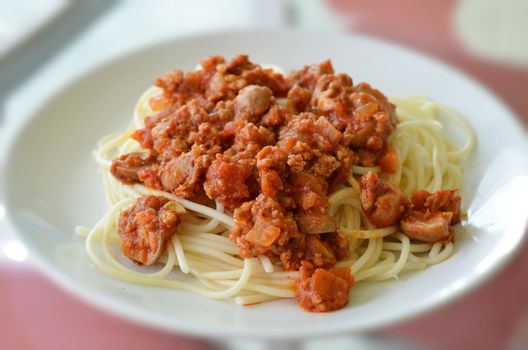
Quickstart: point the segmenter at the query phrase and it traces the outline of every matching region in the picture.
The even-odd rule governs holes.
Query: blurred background
[[[471,76],[499,96],[514,112],[526,131],[528,124],[528,1],[524,0],[280,0],[172,0],[129,1],[19,0],[0,0],[0,131],[12,128],[23,121],[43,101],[66,81],[113,57],[156,42],[206,31],[283,28],[328,32],[328,40],[337,32],[360,33],[390,41],[439,58]],[[111,348],[190,349],[217,349],[221,345],[204,340],[159,332],[114,317],[81,302],[54,285],[33,268],[24,247],[3,229],[0,238],[0,349],[107,349]],[[528,349],[528,281],[525,276],[528,269],[528,247],[525,243],[523,250],[502,273],[471,294],[431,314],[357,338],[345,336],[311,342],[307,348],[337,349],[341,348]],[[235,348],[258,348],[258,344],[232,343]],[[0,220],[6,212],[0,206]]]

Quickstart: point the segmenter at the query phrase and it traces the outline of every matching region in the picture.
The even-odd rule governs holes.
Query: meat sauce
[[[167,242],[175,233],[179,219],[178,215],[182,213],[180,206],[176,203],[163,198],[152,196],[147,196],[138,199],[132,207],[124,211],[120,216],[118,223],[120,235],[121,248],[127,257],[140,264],[151,265],[157,262],[164,250]]]
[[[399,223],[402,230],[409,238],[431,243],[442,241],[451,241],[454,235],[451,226],[460,222],[460,207],[461,199],[456,190],[441,190],[431,193],[424,191],[414,191],[410,201],[406,198],[401,189],[385,182],[375,173],[369,172],[360,178],[360,200],[363,211],[373,225],[379,229]]]
[[[154,82],[163,92],[149,101],[154,112],[145,118],[145,127],[134,132],[132,136],[145,149],[145,153],[129,153],[113,161],[110,172],[125,185],[138,183],[208,205],[218,202],[234,212],[235,225],[229,237],[236,244],[240,256],[247,258],[263,254],[287,270],[301,270],[297,284],[297,298],[304,310],[321,312],[339,309],[348,302],[348,290],[353,285],[349,269],[335,269],[334,264],[350,256],[348,241],[339,231],[333,218],[328,215],[328,195],[348,177],[351,165],[372,166],[380,165],[385,172],[396,171],[397,155],[388,146],[388,138],[398,122],[394,107],[383,94],[366,83],[354,84],[348,75],[335,73],[330,61],[305,67],[286,76],[252,63],[246,55],[238,55],[229,62],[217,55],[201,61],[201,70],[185,73],[177,68]],[[135,206],[121,214],[119,225],[124,253],[137,263],[150,264],[156,261],[167,240],[174,234],[178,216],[165,211],[163,198],[149,197],[139,199]],[[370,175],[364,179],[361,201],[368,216],[378,227],[396,223],[411,206],[399,190]],[[406,233],[415,238],[428,238],[418,223],[428,224],[436,219],[435,212],[453,212],[449,220],[456,220],[455,208],[456,200],[450,195],[431,195],[419,194],[412,200],[413,208],[402,223],[408,226]]]

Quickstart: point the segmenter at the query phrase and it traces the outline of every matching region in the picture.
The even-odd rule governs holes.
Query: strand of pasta
[[[178,263],[178,264],[180,268],[183,273],[188,274],[190,271],[189,263],[188,263],[185,252],[184,253],[184,248],[178,235],[174,235],[171,239],[172,244],[174,248]]]

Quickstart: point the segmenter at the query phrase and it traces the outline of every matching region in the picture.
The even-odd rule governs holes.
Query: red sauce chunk
[[[140,172],[145,170],[155,163],[156,158],[149,154],[134,153],[130,153],[121,156],[113,161],[110,170],[113,176],[123,183],[128,184],[132,184],[141,182],[140,177]]]
[[[146,265],[151,265],[157,262],[164,250],[167,242],[176,232],[176,228],[178,223],[178,211],[175,207],[175,203],[161,197],[149,196],[138,199],[132,207],[124,211],[119,218],[118,227],[121,240],[121,249],[126,256],[135,262]]]
[[[400,223],[404,233],[413,239],[433,243],[439,241],[451,241],[454,237],[453,231],[451,226],[460,222],[460,208],[461,198],[456,194],[457,190],[441,190],[431,193],[424,191],[415,191],[412,196],[412,207],[405,214]]]
[[[366,215],[373,224],[378,228],[390,226],[396,223],[409,205],[409,202],[400,188],[384,182],[376,173],[370,172],[361,177],[360,182],[360,187],[361,191],[360,196],[361,205]]]
[[[398,170],[399,166],[399,160],[397,152],[393,149],[391,149],[381,157],[379,161],[379,165],[382,171],[386,173],[394,173]]]
[[[448,212],[453,213],[449,224],[456,224],[460,222],[460,211],[461,197],[457,194],[457,190],[441,190],[431,193],[424,191],[415,191],[412,196],[412,204],[414,210],[425,212]]]
[[[339,309],[348,303],[349,297],[349,291],[354,282],[349,268],[334,268],[327,270],[320,268],[315,269],[309,262],[304,262],[300,268],[300,276],[297,282],[297,287],[296,296],[300,305],[304,310],[312,312],[327,312]]]
[[[379,228],[390,226],[399,223],[402,230],[409,238],[430,243],[441,241],[449,241],[453,239],[453,231],[451,226],[460,222],[460,208],[461,198],[456,194],[456,190],[441,190],[431,193],[424,191],[415,191],[410,201],[406,198],[401,189],[382,180],[377,174],[370,172],[360,178],[360,186],[361,190],[360,197],[362,208],[365,214],[374,225]]]

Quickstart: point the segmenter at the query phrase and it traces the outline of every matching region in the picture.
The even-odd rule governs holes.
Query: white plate
[[[528,196],[528,181],[526,136],[509,111],[492,95],[469,78],[434,60],[393,45],[362,37],[293,32],[245,32],[204,35],[167,42],[135,52],[107,63],[70,83],[43,106],[24,126],[11,143],[6,161],[5,199],[11,224],[43,269],[68,289],[104,309],[150,325],[170,330],[210,336],[256,336],[266,338],[302,337],[340,332],[372,329],[419,314],[452,300],[486,280],[509,260],[522,241],[527,215],[525,200]],[[87,258],[81,240],[73,239],[76,224],[93,225],[106,209],[102,186],[90,153],[101,136],[125,128],[130,119],[136,99],[155,77],[174,67],[193,69],[199,60],[211,54],[220,54],[230,57],[237,53],[249,53],[252,60],[259,63],[272,63],[288,69],[331,58],[337,71],[349,73],[356,82],[367,81],[388,95],[420,93],[452,107],[467,119],[478,136],[478,146],[468,165],[462,192],[470,218],[466,224],[467,238],[457,243],[455,255],[445,262],[418,273],[408,274],[398,280],[374,284],[359,284],[352,289],[350,303],[344,310],[326,314],[304,313],[293,300],[273,302],[247,308],[235,305],[232,301],[215,301],[185,292],[132,285],[111,279],[97,270]]]

